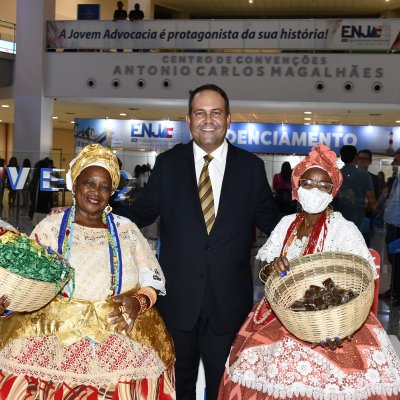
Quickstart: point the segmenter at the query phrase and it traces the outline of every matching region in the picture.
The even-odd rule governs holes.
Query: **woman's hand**
[[[326,341],[321,341],[320,343],[316,343],[312,345],[312,348],[319,346],[319,345],[325,349],[333,350],[333,351],[339,348],[342,348],[344,344],[345,339],[350,342],[352,338],[352,335],[351,335],[344,339],[340,339],[336,337],[332,339],[327,338]]]
[[[290,265],[288,259],[285,257],[276,257],[272,262],[272,268],[277,272],[278,272],[281,277],[286,276],[288,271],[290,271]]]
[[[111,319],[109,324],[114,325],[120,324],[117,331],[120,333],[124,330],[128,333],[132,331],[136,318],[140,310],[140,305],[139,300],[135,297],[130,296],[126,295],[115,297],[117,298],[113,299],[117,308],[107,316]]]
[[[0,315],[4,313],[5,310],[9,307],[11,302],[8,296],[6,295],[2,295],[0,298]]]
[[[265,284],[270,274],[275,271],[279,273],[281,277],[286,276],[286,275],[289,270],[290,272],[290,267],[289,262],[286,257],[276,257],[273,261],[263,266],[259,273],[259,277],[262,282]]]

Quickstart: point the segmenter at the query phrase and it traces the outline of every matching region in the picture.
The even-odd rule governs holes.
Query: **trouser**
[[[400,297],[400,253],[390,254],[388,250],[388,258],[390,263],[392,267],[391,290],[391,295],[395,297]],[[387,245],[395,240],[400,239],[400,227],[396,227],[395,225],[387,224],[386,229],[387,229],[386,236],[385,240]]]
[[[176,362],[175,366],[176,380],[176,392],[177,400],[196,400],[196,383],[200,358],[201,357],[204,367],[206,386],[206,400],[216,400],[221,379],[223,375],[225,364],[229,354],[231,346],[237,332],[233,332],[220,335],[214,332],[209,320],[205,307],[203,306],[197,322],[194,328],[189,331],[183,331],[168,327],[173,338],[176,354]]]

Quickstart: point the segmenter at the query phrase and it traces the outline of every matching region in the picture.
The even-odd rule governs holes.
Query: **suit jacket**
[[[120,213],[131,219],[140,227],[150,224],[160,215],[160,243],[159,260],[166,278],[166,297],[159,296],[157,304],[159,310],[168,326],[183,330],[189,330],[193,328],[199,316],[202,305],[206,307],[212,328],[219,334],[237,331],[251,309],[253,301],[253,291],[250,258],[252,230],[255,223],[263,232],[270,233],[280,219],[280,215],[275,206],[265,172],[263,161],[254,155],[229,144],[218,211],[212,230],[208,236],[200,204],[196,179],[192,142],[172,149],[158,156],[152,173],[141,197],[131,206]]]

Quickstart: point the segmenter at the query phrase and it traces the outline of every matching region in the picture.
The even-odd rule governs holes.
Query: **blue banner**
[[[232,123],[227,135],[228,140],[232,143],[251,152],[260,153],[287,154],[307,154],[313,146],[319,143],[325,144],[337,153],[343,145],[354,145],[358,150],[365,149],[369,149],[376,154],[393,154],[394,150],[400,147],[400,127],[360,126],[325,125],[300,125],[249,123]]]
[[[369,149],[374,153],[392,155],[396,149],[400,147],[400,127],[362,126],[283,124],[253,123],[232,123],[227,133],[227,139],[233,144],[248,151],[256,153],[289,154],[307,154],[313,146],[319,143],[325,144],[337,153],[343,145],[355,145],[358,150]],[[75,147],[79,149],[90,143],[99,143],[112,148],[130,149],[165,150],[181,143],[187,143],[192,139],[185,121],[158,121],[91,119],[76,119],[75,124]]]

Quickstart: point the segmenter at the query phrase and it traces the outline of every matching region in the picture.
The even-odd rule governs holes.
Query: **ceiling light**
[[[52,119],[58,119],[58,117],[57,116],[53,116]]]
[[[249,0],[249,3],[252,4],[253,2],[253,0]]]
[[[10,106],[6,104],[4,104],[0,106],[3,108],[9,108]]]
[[[118,115],[122,116],[126,116],[128,114],[124,113],[121,113]]]
[[[400,120],[397,120],[394,122],[399,123],[400,123]]]
[[[304,114],[312,114],[312,112],[310,111],[304,111]]]
[[[312,119],[310,118],[306,118],[305,116],[304,120],[309,121]]]
[[[75,124],[75,121],[70,121],[71,124]]]
[[[1,118],[0,121],[1,122],[2,122]],[[400,122],[400,121],[399,120],[399,122]]]

